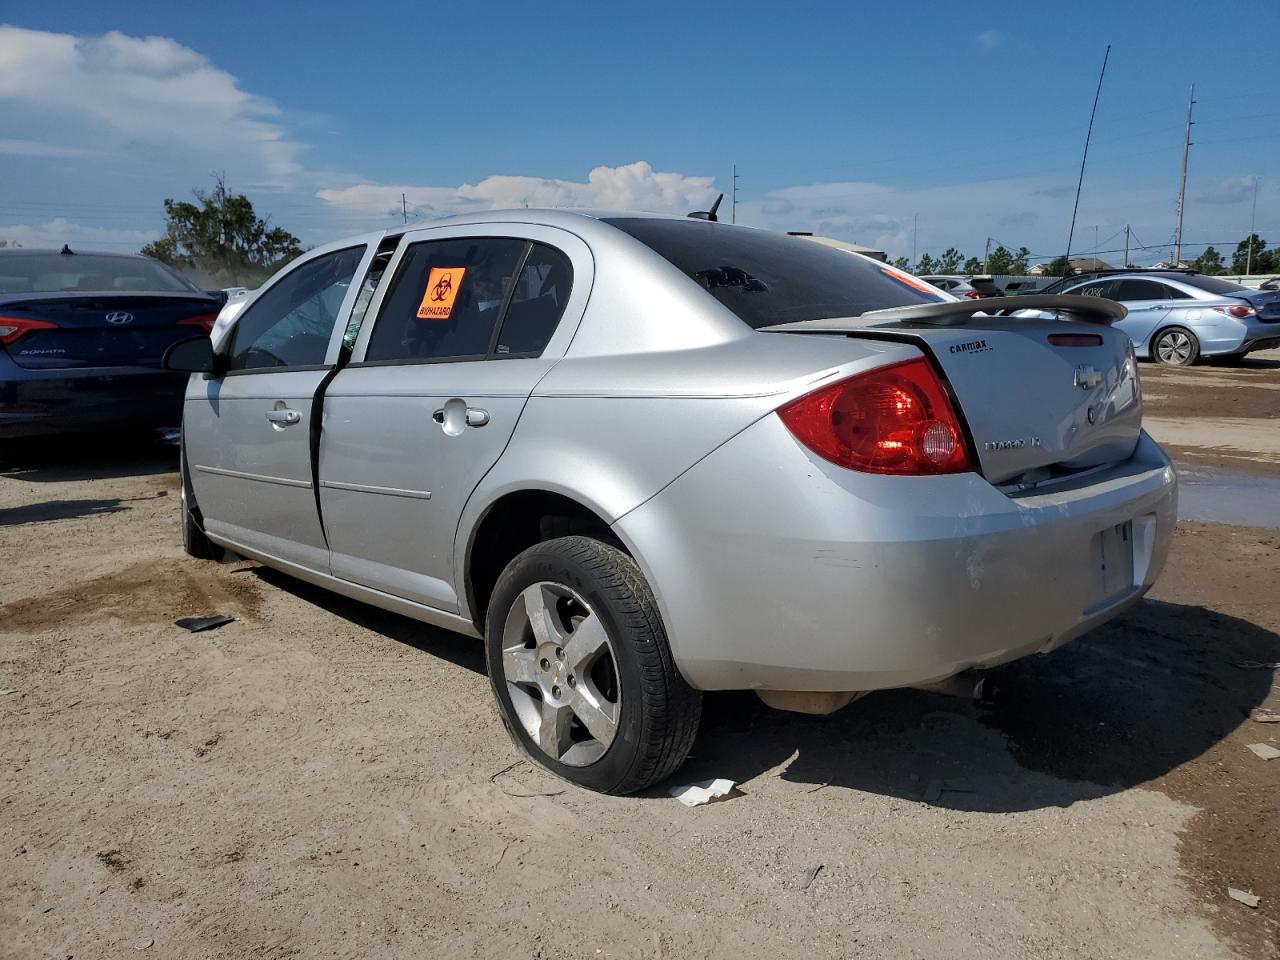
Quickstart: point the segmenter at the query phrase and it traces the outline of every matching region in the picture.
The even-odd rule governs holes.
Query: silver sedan
[[[925,684],[1057,647],[1115,616],[1148,590],[1165,562],[1175,515],[1175,473],[1141,425],[1141,397],[1130,339],[1109,326],[1125,312],[1111,301],[1018,297],[1017,306],[1060,309],[1085,322],[981,316],[1011,300],[959,301],[885,264],[801,239],[699,219],[519,210],[352,238],[314,250],[281,271],[212,334],[171,348],[168,366],[195,372],[186,391],[182,467],[184,546],[197,558],[240,554],[343,594],[484,640],[495,701],[516,744],[556,774],[595,790],[624,793],[667,778],[687,756],[698,726],[702,690],[752,689],[777,708],[826,713],[871,690]]]

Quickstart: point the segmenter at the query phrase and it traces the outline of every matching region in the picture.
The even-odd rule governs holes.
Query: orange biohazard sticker
[[[465,267],[454,267],[442,268],[436,267],[431,269],[424,294],[416,315],[418,319],[436,321],[447,320],[450,316],[465,273]]]

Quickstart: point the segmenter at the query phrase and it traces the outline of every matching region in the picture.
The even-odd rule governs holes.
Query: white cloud
[[[469,211],[529,207],[586,207],[686,213],[714,200],[713,178],[654,171],[647,162],[641,161],[616,167],[601,166],[591,170],[585,182],[509,175],[491,176],[476,183],[453,186],[391,185],[361,184],[339,189],[321,189],[315,195],[342,214],[372,216],[402,214],[402,193],[412,214],[427,220]]]
[[[988,29],[977,34],[976,39],[979,45],[985,49],[993,49],[1002,44],[1004,40],[1004,35],[998,31]]]
[[[211,65],[203,55],[166,37],[131,37],[114,31],[98,37],[80,38],[70,35],[0,25],[0,102],[25,115],[26,126],[42,128],[44,153],[25,152],[30,156],[66,156],[50,150],[82,150],[87,142],[97,152],[125,157],[158,151],[201,157],[208,169],[231,162],[240,181],[260,180],[265,184],[278,184],[299,172],[299,144],[289,141],[274,119],[278,111],[271,103],[241,90],[235,77]]]
[[[0,139],[0,155],[53,158],[65,159],[70,158],[87,158],[95,155],[94,151],[78,147],[55,144],[40,141],[17,139]]]
[[[27,248],[59,248],[64,244],[81,245],[87,248],[98,246],[117,252],[132,252],[158,237],[159,230],[131,230],[84,225],[59,217],[43,223],[0,226],[0,239]]]

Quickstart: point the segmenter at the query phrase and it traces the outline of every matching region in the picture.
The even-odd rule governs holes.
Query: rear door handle
[[[274,424],[287,425],[291,425],[300,422],[301,418],[300,412],[294,410],[284,409],[271,410],[266,412],[266,418]]]

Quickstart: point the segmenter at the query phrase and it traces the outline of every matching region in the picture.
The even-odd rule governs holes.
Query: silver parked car
[[[354,238],[310,251],[264,285],[226,326],[170,350],[168,366],[195,371],[186,394],[182,462],[184,545],[193,556],[242,555],[349,596],[484,640],[495,699],[515,742],[557,775],[599,791],[634,792],[671,774],[691,749],[704,690],[753,689],[775,707],[827,713],[869,690],[925,684],[1057,647],[1118,614],[1148,590],[1164,564],[1175,516],[1175,471],[1141,426],[1141,397],[1130,340],[1107,325],[1124,311],[1112,302],[1062,297],[1017,303],[1073,311],[1088,323],[974,315],[1011,300],[958,301],[898,270],[856,254],[765,231],[694,219],[518,209]]]
[[[1063,293],[1106,298],[1123,303],[1128,315],[1114,325],[1132,338],[1137,356],[1176,366],[1191,366],[1201,357],[1240,358],[1251,352],[1280,345],[1280,292],[1251,289],[1225,279],[1184,272],[1113,274],[1063,288]]]

